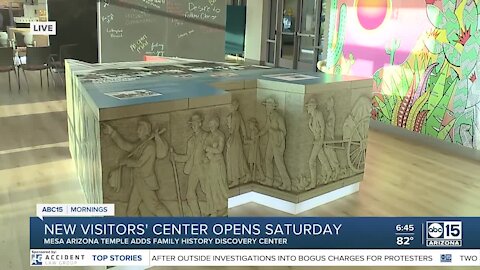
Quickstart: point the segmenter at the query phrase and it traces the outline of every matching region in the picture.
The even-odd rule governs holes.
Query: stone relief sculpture
[[[258,73],[255,77],[252,72],[246,77],[240,76],[239,81],[231,80],[218,83],[216,79],[204,80],[200,83],[219,91],[205,91],[206,95],[196,101],[196,95],[187,97],[193,101],[175,103],[155,102],[144,108],[132,111],[130,107],[106,108],[99,114],[97,110],[101,104],[91,100],[87,104],[96,108],[83,119],[86,109],[84,97],[87,89],[80,88],[81,79],[73,76],[72,93],[69,97],[69,125],[75,145],[71,148],[84,189],[89,200],[93,202],[98,196],[99,202],[116,203],[116,215],[143,216],[224,216],[227,211],[228,196],[234,196],[254,191],[294,203],[303,201],[361,180],[365,162],[366,137],[370,110],[356,99],[360,96],[366,97],[370,108],[369,88],[366,80],[356,84],[347,82],[338,88],[335,77],[327,87],[328,81],[316,80],[305,83],[301,81],[280,82]],[[161,136],[156,128],[159,123],[168,129],[168,135]],[[140,115],[148,115],[148,121],[144,120]],[[150,68],[140,64],[139,69]],[[83,132],[97,128],[96,132]],[[130,128],[138,123],[138,128]]]
[[[335,141],[335,128],[336,118],[334,108],[335,102],[333,97],[329,97],[325,105],[327,113],[327,118],[325,132],[325,141]],[[326,181],[332,181],[336,180],[339,174],[340,170],[340,165],[334,147],[327,145],[325,147],[325,153],[328,159],[329,164],[332,171],[331,178]]]
[[[266,108],[266,121],[265,125],[258,135],[263,136],[267,135],[267,143],[265,157],[265,174],[266,178],[264,182],[266,185],[275,186],[283,190],[291,190],[291,180],[289,176],[285,165],[284,156],[286,141],[286,128],[285,121],[282,115],[276,110],[277,106],[276,100],[269,96],[263,103]],[[274,161],[278,170],[281,180],[280,184],[275,183],[274,178]]]
[[[146,120],[139,120],[137,128],[137,132],[139,140],[135,142],[130,142],[125,139],[114,129],[109,124],[104,124],[104,133],[110,136],[113,141],[120,148],[129,153],[127,156],[119,161],[119,167],[111,172],[110,178],[115,177],[119,180],[110,179],[110,183],[117,192],[120,188],[121,182],[120,178],[122,167],[132,168],[133,185],[127,208],[127,216],[147,216],[151,215],[158,216],[171,216],[170,212],[161,201],[158,197],[156,191],[160,189],[155,171],[156,152],[155,135],[152,135],[152,128],[151,123]]]
[[[248,122],[248,131],[249,129],[247,140],[244,140],[248,147],[248,154],[247,159],[251,176],[253,181],[257,181],[257,179],[266,179],[262,167],[262,161],[259,142],[259,134],[258,123],[255,118],[251,118]]]
[[[191,212],[189,214],[192,216],[201,216],[200,208],[198,202],[196,191],[199,184],[203,192],[207,194],[206,180],[206,173],[204,164],[206,160],[205,149],[205,141],[208,134],[202,128],[203,118],[198,114],[194,114],[191,118],[189,122],[193,131],[192,135],[187,142],[187,150],[186,154],[181,154],[175,153],[173,149],[171,151],[173,160],[177,162],[185,163],[184,172],[188,177],[186,199]]]
[[[101,199],[100,189],[98,185],[100,177],[97,174],[97,161],[99,157],[97,152],[98,148],[96,134],[97,130],[95,117],[89,106],[84,101],[82,104],[82,112],[84,113],[78,116],[84,128],[79,135],[79,143],[76,148],[75,159],[78,170],[78,176],[83,189],[84,189],[87,201],[91,203],[98,203]]]
[[[308,163],[309,163],[310,175],[310,184],[306,189],[310,189],[320,184],[317,177],[317,158],[320,162],[322,167],[322,172],[326,172],[326,176],[324,178],[323,183],[326,183],[330,178],[332,174],[330,164],[324,149],[325,129],[325,123],[322,112],[317,108],[318,104],[316,100],[313,98],[306,103],[307,112],[309,115],[309,128],[314,138],[313,142],[313,146]]]
[[[332,96],[326,100],[325,107],[327,115],[325,120],[321,111],[315,98],[310,99],[306,104],[307,112],[309,115],[309,128],[314,137],[313,148],[309,159],[310,179],[310,183],[306,186],[300,178],[297,190],[311,189],[319,185],[324,184],[357,174],[362,172],[364,167],[369,119],[370,103],[368,97],[361,97],[355,104],[351,112],[347,116],[342,127],[343,135],[341,140],[335,139],[335,133],[336,117],[334,109],[335,105],[335,101]],[[341,167],[337,154],[336,149],[340,149],[345,155],[346,165]],[[317,158],[322,167],[321,170],[325,174],[321,183],[317,177]]]
[[[227,123],[229,130],[229,136],[226,145],[226,155],[227,175],[228,183],[230,187],[245,183],[250,179],[248,166],[245,158],[242,139],[245,141],[246,137],[246,130],[244,121],[240,112],[239,111],[239,104],[237,100],[232,100],[232,112],[227,117]]]
[[[226,168],[223,153],[225,142],[224,134],[219,129],[219,119],[214,116],[208,123],[209,132],[205,140],[205,146],[206,160],[204,161],[206,164],[206,179],[204,188],[207,199],[207,216],[225,216],[227,212],[228,193]]]
[[[88,140],[92,138],[91,134],[87,134],[85,138],[84,146],[84,151],[83,155],[85,159],[89,161],[90,162],[84,162],[83,166],[84,168],[84,175],[83,183],[88,187],[87,190],[89,190],[90,194],[90,201],[96,202],[98,199],[96,195],[96,190],[98,190],[95,180],[93,166],[94,157],[95,153],[94,154],[94,149],[91,142],[87,141]],[[91,123],[89,123],[85,126],[89,127]]]
[[[371,108],[371,100],[369,97],[361,96],[354,105],[351,112],[346,119],[343,126],[343,138],[347,143],[346,149],[347,151],[348,170],[350,175],[357,173],[362,172],[364,168],[366,152],[368,131]]]

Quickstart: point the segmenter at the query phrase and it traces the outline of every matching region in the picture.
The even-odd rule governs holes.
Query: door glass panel
[[[296,18],[297,14],[297,8],[298,0],[284,0],[282,27],[282,32],[292,33],[295,32],[297,20],[299,18]]]
[[[318,10],[317,0],[305,0],[303,1],[302,10],[302,22],[300,30],[301,33],[306,34],[315,34],[316,25],[317,19],[316,21],[317,8]]]
[[[324,49],[326,45],[327,40],[328,30],[324,28],[326,28],[326,23],[327,5],[327,1],[325,0],[321,0],[321,8],[320,25],[320,29],[319,38],[320,36],[319,44],[321,48],[318,55],[318,60],[322,60],[326,59],[326,52],[324,52]]]
[[[279,0],[271,0],[270,3],[270,13],[269,32],[269,39],[274,40],[275,38],[276,21],[277,15],[277,1]]]
[[[267,50],[268,52],[267,59],[267,63],[274,63],[275,58],[274,53],[275,55],[275,43],[268,42],[267,44],[268,48]]]
[[[301,62],[308,63],[313,63],[314,59],[314,40],[315,42],[314,36],[301,36],[299,39],[299,56],[298,60]]]
[[[295,34],[298,20],[297,16],[298,6],[298,0],[283,0],[283,12],[282,27],[281,54],[281,58],[288,60],[293,60],[294,56]]]
[[[289,60],[293,60],[294,46],[294,35],[292,34],[282,34],[281,54],[281,58],[287,59]]]

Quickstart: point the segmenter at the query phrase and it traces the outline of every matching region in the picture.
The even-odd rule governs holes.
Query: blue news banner
[[[434,217],[389,218],[385,217],[359,218],[281,218],[277,217],[265,218],[174,218],[152,217],[133,218],[111,217],[92,218],[86,217],[41,218],[31,217],[30,222],[30,249],[37,249],[403,249],[480,249],[480,218],[456,218]]]

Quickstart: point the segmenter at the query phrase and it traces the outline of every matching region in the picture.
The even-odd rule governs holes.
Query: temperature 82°
[[[397,236],[396,239],[396,244],[399,246],[410,246],[411,242],[415,239],[414,238],[413,236]]]

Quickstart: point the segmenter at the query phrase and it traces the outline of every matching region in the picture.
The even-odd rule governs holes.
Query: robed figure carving
[[[229,130],[229,136],[226,145],[226,153],[225,155],[226,159],[227,173],[228,185],[231,187],[248,182],[249,178],[249,171],[244,152],[242,138],[244,142],[246,138],[246,131],[245,124],[239,109],[239,104],[237,100],[232,100],[232,112],[227,117],[227,123]]]
[[[207,159],[206,162],[206,174],[207,178],[206,180],[205,191],[207,199],[207,216],[222,216],[226,215],[228,206],[228,191],[226,169],[223,153],[225,142],[224,134],[218,129],[219,125],[219,120],[215,117],[208,122],[209,133],[208,134],[205,141],[205,151]]]
[[[248,122],[249,134],[245,143],[247,145],[248,149],[247,161],[249,166],[250,172],[253,181],[257,181],[257,179],[266,179],[262,167],[262,159],[260,150],[259,135],[258,123],[255,118],[251,118]]]

